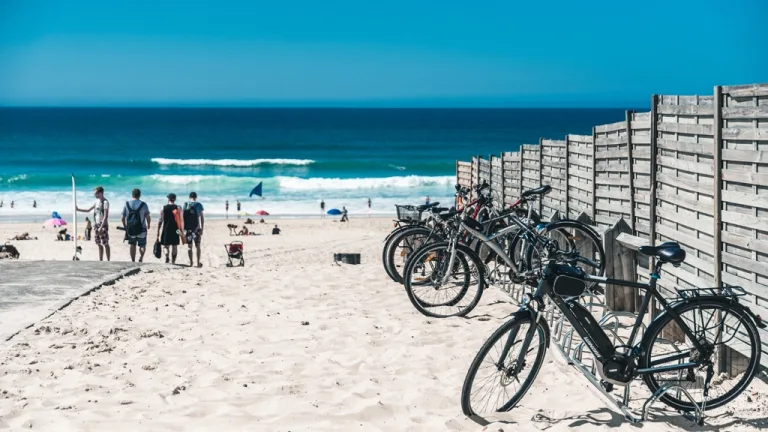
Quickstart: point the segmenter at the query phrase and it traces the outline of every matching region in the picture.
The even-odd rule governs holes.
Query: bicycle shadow
[[[629,423],[624,416],[608,408],[603,408],[592,410],[582,413],[575,413],[570,415],[558,416],[553,416],[542,409],[536,410],[530,418],[531,423],[538,424],[536,429],[545,430],[560,423],[569,422],[566,426],[569,428],[607,426],[613,428],[621,427],[625,423]],[[525,422],[509,418],[503,419],[500,418],[491,420],[479,415],[475,415],[468,418],[479,425],[484,427],[494,423],[499,424],[505,424],[522,426],[526,426]],[[526,415],[530,415],[530,412],[524,414],[518,411],[518,414]],[[509,413],[515,413],[515,409]]]

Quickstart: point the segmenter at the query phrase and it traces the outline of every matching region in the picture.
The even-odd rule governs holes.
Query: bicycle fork
[[[532,308],[530,302],[519,310],[529,313],[531,320],[531,324],[522,342],[522,345],[516,359],[513,361],[512,365],[506,367],[507,371],[506,376],[508,378],[514,377],[519,382],[517,375],[525,365],[525,357],[534,336],[538,328],[541,314]],[[500,370],[505,369],[504,362],[515,343],[519,328],[517,325],[510,333],[503,347],[497,367]],[[510,371],[510,366],[514,366]]]

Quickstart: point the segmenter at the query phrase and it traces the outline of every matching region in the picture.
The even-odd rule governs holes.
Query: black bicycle
[[[592,352],[596,361],[596,368],[606,389],[613,385],[627,386],[634,378],[641,377],[653,394],[664,385],[680,386],[691,399],[682,400],[680,392],[667,392],[659,399],[670,407],[687,412],[717,408],[731,401],[747,387],[758,371],[761,354],[761,343],[757,328],[767,328],[761,318],[739,303],[738,298],[746,293],[741,287],[727,287],[678,290],[678,297],[669,303],[656,289],[662,266],[668,263],[678,267],[687,256],[677,243],[669,242],[657,246],[643,246],[638,252],[657,258],[649,284],[601,277],[585,274],[582,269],[551,259],[545,263],[537,289],[511,318],[492,334],[478,352],[468,371],[462,389],[461,402],[463,413],[469,416],[508,411],[514,407],[529,389],[541,368],[550,338],[550,331],[544,316],[545,298],[550,299]],[[645,290],[645,294],[627,344],[615,346],[593,315],[578,301],[590,281]],[[720,368],[718,357],[724,345],[737,349],[746,359],[746,366],[735,376]],[[663,310],[647,327],[638,344],[634,342],[652,298],[656,299]]]

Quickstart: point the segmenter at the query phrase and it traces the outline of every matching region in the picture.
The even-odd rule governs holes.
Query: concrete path
[[[4,344],[7,340],[20,331],[47,317],[68,304],[74,299],[103,285],[140,271],[140,264],[128,262],[102,262],[30,261],[2,260],[0,264],[0,344]],[[141,264],[141,266],[157,266],[154,264]]]

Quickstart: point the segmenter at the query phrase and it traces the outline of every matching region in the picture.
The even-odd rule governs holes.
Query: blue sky
[[[0,105],[99,106],[103,105],[158,106],[220,105],[295,106],[594,106],[647,107],[651,94],[712,94],[712,86],[768,81],[768,29],[764,21],[768,11],[767,0],[524,1],[505,0],[461,1],[389,0],[385,2],[328,0],[232,1],[172,1],[0,0]]]

